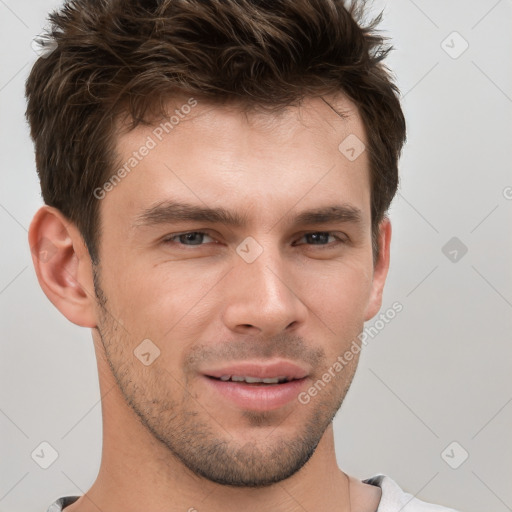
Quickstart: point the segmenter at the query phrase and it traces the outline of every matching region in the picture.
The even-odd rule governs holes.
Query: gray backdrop
[[[358,375],[335,423],[338,460],[344,470],[362,479],[380,472],[390,475],[406,490],[427,501],[438,502],[467,512],[512,510],[512,384],[510,380],[512,316],[512,65],[512,0],[392,0],[375,2],[375,9],[385,8],[384,28],[397,47],[389,61],[398,79],[408,122],[408,142],[401,164],[401,189],[390,211],[393,224],[392,262],[382,311],[398,300],[404,309],[383,327],[375,325],[363,353]],[[0,303],[1,326],[0,393],[0,512],[43,511],[57,496],[85,493],[96,477],[101,455],[101,420],[96,366],[90,332],[68,322],[47,300],[36,281],[27,242],[27,231],[32,215],[41,203],[32,147],[24,117],[23,83],[36,56],[30,42],[45,24],[46,13],[61,2],[49,0],[0,0],[0,145],[1,167],[0,207],[1,237]],[[57,452],[44,445],[47,460],[37,458],[45,441]]]

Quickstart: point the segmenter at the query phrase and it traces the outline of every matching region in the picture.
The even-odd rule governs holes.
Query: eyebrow
[[[248,224],[248,217],[237,212],[233,212],[221,207],[209,208],[176,201],[163,201],[144,210],[137,216],[133,225],[136,228],[190,221],[195,222],[203,222],[215,224],[223,224],[234,227],[242,227]],[[305,225],[341,222],[362,223],[362,213],[360,209],[348,204],[336,204],[307,210],[301,212],[292,219],[292,224]]]

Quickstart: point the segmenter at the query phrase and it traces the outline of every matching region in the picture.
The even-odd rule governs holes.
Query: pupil
[[[329,237],[329,233],[323,232],[319,232],[321,233],[316,233],[308,234],[307,236],[311,237],[310,240],[314,242],[327,243]]]
[[[203,240],[203,233],[194,232],[193,233],[189,233],[181,235],[180,236],[180,240],[182,243],[191,242],[193,243],[187,245],[199,245]]]

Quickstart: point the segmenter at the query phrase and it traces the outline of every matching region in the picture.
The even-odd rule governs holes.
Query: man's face
[[[117,147],[121,165],[131,160],[129,173],[101,200],[100,266],[96,269],[96,291],[103,304],[97,311],[98,328],[108,361],[125,398],[151,434],[192,471],[220,484],[261,487],[287,478],[300,469],[311,456],[343,400],[357,366],[357,355],[304,405],[297,397],[310,388],[357,339],[365,321],[375,314],[379,306],[374,289],[371,235],[370,186],[367,153],[351,160],[337,148],[349,135],[365,140],[364,129],[353,103],[339,98],[334,106],[348,113],[346,120],[339,117],[322,101],[313,99],[279,114],[245,114],[235,107],[220,107],[200,102],[167,133],[156,126],[142,126],[120,136]],[[286,383],[237,382],[237,377],[270,378],[287,377]],[[225,216],[207,214],[210,209],[218,209]],[[171,111],[181,106],[173,102]]]

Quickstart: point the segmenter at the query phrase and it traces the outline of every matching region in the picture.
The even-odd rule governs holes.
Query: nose
[[[231,330],[239,334],[256,335],[271,337],[279,334],[285,331],[289,332],[296,329],[306,321],[308,309],[301,296],[300,283],[293,274],[293,265],[281,256],[278,249],[272,250],[266,246],[263,253],[254,261],[250,264],[235,254],[235,267],[228,275],[224,285],[225,289],[226,305],[223,311],[223,322]]]

